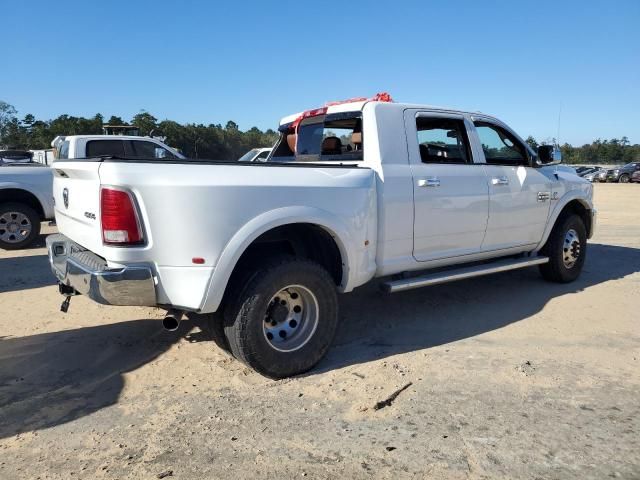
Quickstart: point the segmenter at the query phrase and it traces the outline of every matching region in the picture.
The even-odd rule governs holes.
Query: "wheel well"
[[[25,190],[19,189],[0,189],[0,204],[5,203],[22,203],[27,205],[37,212],[42,220],[44,217],[44,211],[42,205],[35,195]]]
[[[587,232],[587,236],[589,236],[591,232],[592,227],[591,222],[592,222],[592,218],[589,210],[583,203],[578,200],[571,200],[568,204],[564,206],[556,221],[556,223],[565,216],[569,214],[574,214],[578,215],[582,219],[585,226]]]
[[[254,240],[243,253],[235,266],[228,284],[239,277],[243,272],[250,271],[256,264],[278,255],[289,255],[314,261],[324,267],[333,279],[336,285],[341,285],[343,273],[343,264],[340,251],[333,237],[322,227],[312,224],[291,224],[278,227],[264,233]]]

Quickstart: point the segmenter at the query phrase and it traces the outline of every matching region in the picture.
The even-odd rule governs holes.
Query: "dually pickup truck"
[[[347,293],[379,276],[384,290],[393,292],[536,265],[546,280],[569,283],[580,275],[595,222],[591,183],[559,169],[553,147],[543,145],[535,153],[507,125],[490,116],[429,106],[395,103],[381,96],[337,103],[284,118],[279,126],[280,137],[266,163],[248,163],[174,159],[106,157],[54,162],[55,217],[61,233],[47,238],[50,260],[67,308],[70,296],[81,293],[104,305],[153,305],[167,310],[164,326],[172,331],[189,312],[204,314],[233,355],[267,377],[280,378],[310,370],[329,349],[338,321],[337,292]]]

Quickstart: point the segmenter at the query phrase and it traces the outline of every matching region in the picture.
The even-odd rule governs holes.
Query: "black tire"
[[[539,269],[543,277],[547,280],[559,283],[568,283],[577,279],[581,272],[586,258],[587,250],[587,235],[584,223],[580,216],[573,214],[567,214],[558,219],[541,253],[549,257],[549,262],[545,264],[540,265]],[[577,257],[573,264],[567,265],[564,260],[566,252],[571,252],[576,253],[577,250]],[[577,244],[575,243],[565,245],[570,231],[574,231],[577,236]]]
[[[630,178],[628,174],[621,174],[618,180],[619,183],[628,183]]]
[[[249,277],[248,282],[230,296],[224,312],[224,331],[231,351],[234,356],[261,374],[274,379],[285,378],[305,372],[315,366],[322,358],[330,347],[337,326],[338,310],[336,287],[331,277],[324,268],[312,261],[285,257],[269,263],[255,272]],[[294,335],[303,334],[299,339],[304,339],[300,346],[291,351],[280,351],[273,344],[280,340],[268,340],[269,331],[265,333],[265,328],[269,328],[266,319],[271,317],[274,308],[278,308],[277,293],[291,291],[290,286],[300,287],[310,294],[316,309],[316,315],[310,315],[312,308],[306,307],[302,314],[318,320],[305,324],[305,328],[312,324],[316,326],[305,334],[302,320],[298,332],[287,338],[295,339]]]
[[[19,203],[5,203],[0,206],[0,248],[7,250],[15,250],[22,249],[27,247],[37,240],[40,234],[41,226],[41,221],[40,217],[34,209],[25,204]],[[24,239],[19,240],[19,235],[13,235],[8,230],[8,223],[5,217],[13,213],[22,214],[31,225],[31,230]],[[3,235],[7,236],[7,240],[2,239]]]

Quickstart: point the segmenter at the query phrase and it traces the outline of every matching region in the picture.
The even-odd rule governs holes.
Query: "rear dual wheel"
[[[336,288],[333,280],[324,268],[312,261],[290,257],[284,257],[271,262],[244,276],[243,280],[229,286],[233,289],[226,300],[222,315],[214,315],[207,328],[218,345],[228,350],[238,359],[260,373],[271,378],[283,378],[302,373],[310,369],[320,361],[330,347],[337,325],[338,306]]]

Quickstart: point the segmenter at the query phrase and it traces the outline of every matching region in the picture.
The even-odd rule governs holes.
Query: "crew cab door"
[[[420,262],[475,253],[479,252],[486,229],[488,214],[488,187],[483,165],[474,163],[467,130],[473,126],[462,115],[406,110],[405,122],[414,193],[414,226],[413,257]]]
[[[473,118],[476,139],[482,147],[478,150],[485,158],[489,190],[489,216],[486,233],[482,246],[483,252],[521,246],[537,244],[542,238],[547,221],[551,196],[551,180],[538,169],[531,166],[531,160],[526,147],[514,134],[504,127],[487,119]]]

